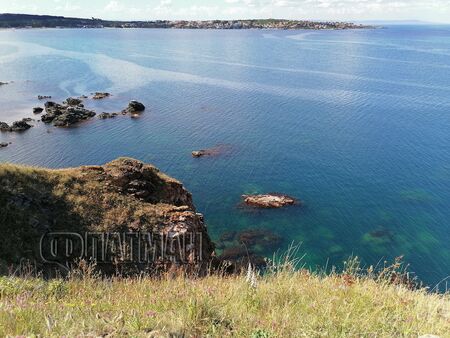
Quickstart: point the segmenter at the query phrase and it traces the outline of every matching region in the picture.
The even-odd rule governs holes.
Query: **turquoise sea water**
[[[54,100],[100,91],[110,91],[113,97],[97,102],[87,100],[85,105],[98,111],[119,111],[134,97],[149,107],[139,120],[124,117],[108,120],[94,119],[75,128],[59,129],[39,123],[26,133],[0,133],[0,142],[13,142],[10,146],[0,150],[0,160],[55,168],[88,164],[101,164],[120,156],[128,156],[152,163],[165,172],[181,180],[192,193],[198,210],[204,214],[212,237],[216,239],[229,230],[267,229],[283,238],[278,248],[284,249],[293,241],[299,244],[306,264],[313,266],[339,264],[351,254],[360,256],[367,265],[402,255],[421,279],[433,286],[450,273],[450,26],[396,26],[383,29],[350,31],[247,31],[159,30],[21,30],[0,32],[0,81],[15,81],[0,88],[0,121],[10,122],[23,117],[32,117],[31,108],[38,105],[37,94],[52,95]],[[238,207],[242,193],[282,192],[303,199],[305,207],[252,212]],[[217,157],[193,159],[190,151],[223,144],[224,153]]]

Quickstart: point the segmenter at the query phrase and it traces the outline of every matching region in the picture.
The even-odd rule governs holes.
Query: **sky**
[[[105,19],[131,20],[178,19],[197,20],[220,19],[273,18],[323,20],[350,21],[377,20],[417,20],[450,23],[450,0],[69,0],[0,0],[0,12],[9,13],[44,14],[78,17],[93,17]]]

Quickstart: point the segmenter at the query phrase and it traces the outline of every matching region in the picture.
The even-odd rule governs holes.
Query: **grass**
[[[67,336],[196,337],[329,337],[417,337],[428,333],[449,338],[450,328],[450,296],[446,294],[433,294],[424,289],[411,289],[395,280],[398,263],[378,274],[372,272],[361,274],[355,261],[351,261],[344,272],[325,274],[293,269],[280,265],[261,277],[253,271],[228,277],[213,274],[203,278],[188,278],[182,275],[169,275],[158,279],[147,277],[123,278],[116,277],[104,278],[97,277],[91,272],[77,273],[64,280],[58,279],[47,281],[34,277],[0,277],[0,336],[34,336],[52,337]]]

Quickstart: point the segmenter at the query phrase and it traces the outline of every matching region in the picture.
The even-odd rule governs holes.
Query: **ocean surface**
[[[0,151],[0,161],[43,166],[54,168],[105,163],[120,156],[133,157],[152,164],[183,182],[192,193],[198,210],[204,214],[211,235],[217,242],[224,233],[252,229],[266,229],[283,238],[275,247],[263,248],[258,252],[270,256],[275,249],[286,250],[290,243],[301,243],[299,253],[307,267],[340,265],[351,255],[357,255],[366,266],[380,264],[401,255],[420,279],[432,286],[450,275],[450,26],[394,26],[371,30],[321,31],[249,31],[100,29],[96,30],[0,30],[0,81],[14,81],[0,88],[0,121],[10,122],[25,117],[33,117],[32,106],[43,106],[36,95],[50,95],[56,101],[97,91],[109,91],[113,97],[101,101],[85,100],[85,105],[99,112],[121,111],[132,98],[143,102],[148,108],[138,120],[123,116],[107,120],[93,119],[74,128],[59,129],[36,122],[35,127],[24,133],[0,133],[0,141],[13,143]],[[278,192],[295,196],[304,202],[304,206],[275,210],[250,211],[239,206],[242,193]],[[218,156],[193,159],[190,151],[218,146],[223,152]]]

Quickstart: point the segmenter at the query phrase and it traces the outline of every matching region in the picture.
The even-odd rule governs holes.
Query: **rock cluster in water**
[[[17,132],[24,131],[29,129],[33,126],[27,123],[32,119],[26,119],[26,118],[19,121],[15,121],[11,126],[9,125],[5,122],[0,122],[0,131],[7,132]]]
[[[52,97],[51,96],[43,95],[38,95],[38,100],[51,99]]]
[[[242,195],[245,204],[250,206],[262,208],[279,208],[296,204],[296,199],[287,195],[279,194],[263,194],[259,195]]]
[[[94,111],[86,109],[83,106],[80,99],[72,98],[68,98],[63,104],[59,104],[51,101],[45,102],[45,108],[46,114],[42,115],[41,120],[45,123],[53,123],[54,126],[61,127],[67,127],[72,125],[81,121],[87,120],[95,116],[96,114]]]

